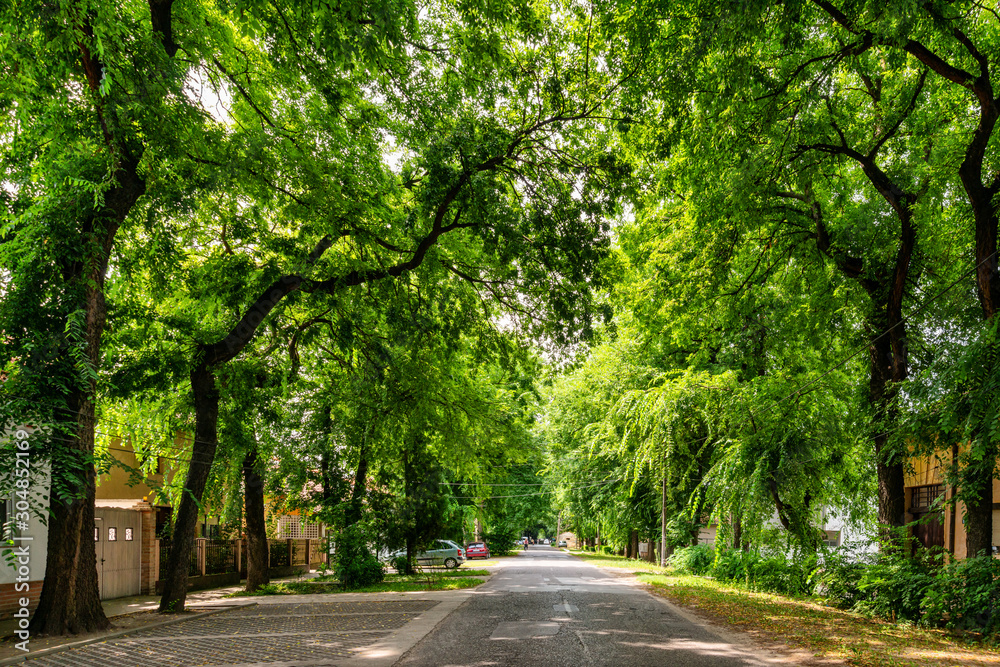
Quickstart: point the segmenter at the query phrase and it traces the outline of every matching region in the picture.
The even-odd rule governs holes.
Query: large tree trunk
[[[994,175],[992,184],[988,188],[982,185],[983,150],[1000,115],[1000,107],[995,100],[983,106],[977,135],[960,170],[960,176],[972,205],[976,229],[975,234],[976,288],[984,319],[992,324],[1000,307],[1000,268],[998,260],[998,211],[994,202],[1000,193],[1000,173]],[[990,442],[984,449],[985,456],[978,465],[968,466],[963,473],[963,495],[967,494],[965,519],[967,556],[972,557],[982,552],[990,554],[993,544],[993,481],[997,459],[997,446]],[[981,373],[984,380],[995,370],[990,366],[996,363],[997,354],[987,354],[984,360],[985,372]],[[984,429],[987,433],[992,429],[988,424],[975,428],[977,437],[989,437],[980,434]]]
[[[92,250],[67,281],[73,287],[81,288],[83,295],[85,355],[92,376],[67,396],[67,406],[76,416],[75,431],[68,433],[67,443],[58,448],[70,455],[52,460],[46,571],[39,603],[30,625],[30,631],[40,634],[74,634],[105,629],[110,625],[99,600],[94,531],[95,470],[92,459],[94,450],[96,371],[100,367],[101,343],[107,312],[103,290],[111,251],[118,229],[145,189],[145,182],[137,176],[137,160],[123,163],[116,173],[119,185],[107,192],[104,207],[83,223],[82,236],[84,245]]]
[[[898,542],[894,531],[905,525],[905,477],[903,456],[889,450],[889,427],[898,421],[898,392],[892,382],[899,382],[905,379],[905,356],[901,359],[902,370],[900,379],[893,378],[893,369],[885,362],[886,358],[896,360],[888,340],[884,338],[872,344],[869,349],[870,356],[869,401],[876,414],[876,428],[872,438],[875,456],[877,479],[877,511],[883,546]]]
[[[256,446],[246,454],[243,464],[244,482],[245,517],[247,540],[247,557],[248,561],[246,591],[252,592],[269,583],[269,554],[266,530],[264,498],[264,480],[258,469],[259,463]]]
[[[214,458],[217,442],[219,395],[215,375],[203,359],[191,372],[191,378],[196,414],[196,423],[191,458],[179,507],[176,515],[164,582],[164,589],[159,608],[161,613],[174,613],[184,611],[188,580],[188,565],[194,543],[200,504]]]
[[[80,423],[77,432],[68,445],[75,456],[79,470],[67,470],[67,464],[53,465],[48,528],[46,571],[39,603],[28,628],[32,634],[62,635],[92,632],[108,628],[110,623],[100,602],[96,564],[94,504],[95,494],[95,470],[87,456],[93,452],[93,421]],[[87,405],[78,405],[77,409],[82,421],[88,416],[93,420],[93,404],[79,393],[73,397]],[[83,496],[67,497],[60,494],[58,488],[75,488]],[[74,482],[71,473],[82,476],[82,486]]]
[[[819,204],[809,195],[804,199],[810,203],[811,215],[817,226],[817,247],[832,258],[843,275],[858,282],[870,298],[874,312],[868,319],[869,345],[869,405],[873,413],[872,439],[878,486],[878,518],[884,547],[892,545],[895,531],[905,525],[904,476],[904,455],[891,451],[889,435],[898,420],[898,385],[908,378],[908,351],[905,319],[902,312],[913,254],[917,242],[916,229],[913,223],[913,210],[917,197],[898,186],[876,164],[873,157],[854,154],[868,179],[893,210],[900,224],[899,240],[895,260],[891,266],[866,268],[863,259],[832,251],[833,244],[825,224]]]

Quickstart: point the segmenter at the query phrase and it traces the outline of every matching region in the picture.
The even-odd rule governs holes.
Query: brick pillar
[[[155,595],[155,583],[158,578],[159,568],[159,542],[155,535],[155,525],[156,521],[155,510],[148,502],[141,501],[132,507],[140,513],[140,533],[137,537],[140,541],[140,595]]]

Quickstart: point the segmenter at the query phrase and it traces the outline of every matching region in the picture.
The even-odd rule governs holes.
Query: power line
[[[479,499],[483,500],[496,499],[539,496],[551,494],[563,491],[571,491],[599,486],[602,486],[622,481],[621,477],[612,479],[592,484],[567,488],[569,489],[556,489],[526,494],[507,495],[495,496],[452,496],[452,498],[459,499]]]

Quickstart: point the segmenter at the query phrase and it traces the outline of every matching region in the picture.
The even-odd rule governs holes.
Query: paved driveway
[[[464,600],[468,593],[460,591],[444,595],[438,593],[335,596],[314,595],[260,598],[259,603],[246,606],[224,608],[217,613],[136,631],[124,636],[28,660],[27,667],[185,667],[193,665],[275,667],[349,666],[356,663],[374,667],[390,666],[407,649]]]
[[[552,548],[534,547],[505,563],[501,570],[404,657],[399,667],[492,666],[543,664],[565,666],[632,665],[692,667],[741,667],[761,664],[749,649],[723,637],[666,602],[594,566]]]

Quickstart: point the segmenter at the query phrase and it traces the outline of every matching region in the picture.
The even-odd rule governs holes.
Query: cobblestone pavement
[[[272,664],[291,665],[336,665],[338,659],[352,658],[358,649],[371,645],[438,604],[432,600],[380,601],[278,604],[272,603],[239,608],[159,627],[142,630],[117,638],[29,660],[25,664],[31,667],[185,667],[193,665],[227,666]]]

